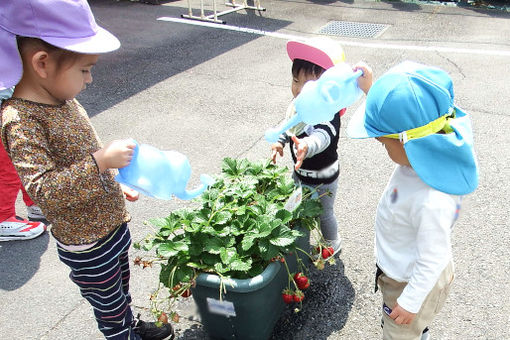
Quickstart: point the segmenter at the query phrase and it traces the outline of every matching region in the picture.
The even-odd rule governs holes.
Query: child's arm
[[[277,153],[278,154],[282,157],[283,157],[283,151],[285,144],[289,142],[290,138],[288,133],[284,131],[279,137],[277,142],[276,142],[271,145],[271,157],[273,164],[276,164]]]
[[[122,191],[124,195],[127,200],[133,202],[138,200],[139,198],[139,192],[130,188],[123,184],[120,184]]]
[[[271,144],[271,157],[273,164],[276,164],[277,153],[278,155],[279,153],[280,157],[283,157],[283,150],[284,146],[282,143],[278,142]]]
[[[301,166],[304,159],[313,157],[327,149],[335,139],[335,137],[339,134],[340,124],[340,116],[337,114],[331,121],[315,125],[311,128],[306,137],[299,139],[293,136],[292,141],[294,142],[296,161],[295,169],[298,170]]]
[[[117,140],[110,143],[101,149],[95,152],[93,155],[99,170],[101,174],[109,168],[121,168],[127,166],[131,160],[134,152],[135,144],[130,140]],[[133,202],[139,200],[139,193],[136,191],[122,184],[121,183],[121,188],[125,198],[129,201]]]
[[[306,142],[301,139],[299,139],[295,136],[291,136],[292,140],[294,143],[296,150],[296,157],[295,170],[298,170],[301,166],[308,152],[308,146]]]
[[[358,62],[358,63],[354,65],[353,69],[354,71],[359,70],[359,69],[363,71],[363,75],[358,78],[358,85],[360,88],[362,90],[367,94],[369,90],[372,85],[373,79],[373,74],[372,70],[366,63],[362,62]]]
[[[410,324],[413,320],[417,313],[413,313],[409,312],[400,306],[399,306],[397,302],[396,304],[393,308],[391,313],[389,315],[390,318],[394,320],[396,324]]]
[[[392,307],[393,311],[393,316],[398,317],[403,322],[412,322],[413,314],[418,312],[425,299],[437,282],[441,274],[444,269],[452,259],[451,242],[451,229],[456,217],[456,212],[458,211],[457,202],[448,195],[438,192],[433,192],[427,200],[426,203],[412,209],[411,213],[413,226],[415,224],[417,231],[416,235],[417,243],[417,247],[416,251],[417,257],[410,280],[397,300],[397,304]]]
[[[289,143],[290,139],[290,135],[294,134],[292,133],[283,132],[279,137],[277,142],[272,144],[271,147],[271,157],[273,164],[276,164],[277,153],[278,154],[282,157],[283,157],[283,149],[286,143]],[[286,121],[296,114],[294,103],[294,100],[292,100],[288,107],[286,111],[285,117]]]
[[[272,144],[271,147],[271,158],[273,162],[273,164],[276,164],[277,153],[278,154],[282,157],[283,157],[283,149],[285,145],[285,144],[289,142],[289,135],[285,132],[280,135],[280,136],[277,142]]]
[[[93,153],[94,158],[98,167],[100,173],[104,173],[108,169],[112,168],[116,169],[121,168],[127,166],[130,162],[134,153],[135,143],[130,140],[116,140],[111,142],[101,149]]]

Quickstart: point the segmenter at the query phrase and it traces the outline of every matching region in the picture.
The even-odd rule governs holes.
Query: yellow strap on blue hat
[[[392,134],[385,135],[384,137],[395,139],[398,139],[405,144],[408,140],[422,138],[436,133],[442,131],[445,133],[449,133],[454,132],[450,125],[448,121],[455,118],[455,109],[451,108],[448,113],[434,120],[423,126],[404,131],[400,133]]]

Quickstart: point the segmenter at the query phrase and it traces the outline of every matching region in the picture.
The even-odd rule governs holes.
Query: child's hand
[[[301,166],[306,156],[308,149],[308,145],[304,142],[296,137],[297,136],[293,136],[291,137],[295,145],[297,151],[296,154],[296,159],[295,170],[298,170]]]
[[[135,144],[132,140],[115,140],[108,144],[104,147],[93,154],[99,169],[100,173],[102,173],[110,168],[121,168],[127,166],[130,162],[132,158],[134,152]]]
[[[137,201],[139,198],[139,192],[136,191],[123,184],[120,184],[122,191],[126,199],[131,202]]]
[[[401,307],[400,307],[397,302],[389,315],[390,318],[393,319],[396,324],[410,324],[413,320],[416,315],[415,313],[408,312],[408,311]]]
[[[358,81],[358,86],[367,94],[369,90],[372,85],[373,79],[373,74],[372,70],[366,63],[362,62],[359,62],[354,65],[353,69],[354,71],[358,70],[362,70],[363,72],[362,76],[359,77],[357,81]]]
[[[280,157],[283,157],[283,151],[284,145],[278,142],[271,144],[271,151],[272,149],[271,156],[271,157],[273,164],[276,164],[277,153],[278,155],[279,153]]]

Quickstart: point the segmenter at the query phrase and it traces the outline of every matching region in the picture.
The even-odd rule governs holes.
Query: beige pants
[[[448,295],[454,278],[453,262],[450,262],[442,272],[436,284],[427,296],[420,309],[411,323],[406,325],[397,325],[383,310],[383,340],[420,340],[424,329],[429,326],[434,318],[439,312],[443,306]],[[395,305],[398,298],[407,284],[406,282],[398,282],[388,277],[383,272],[378,279],[378,285],[383,295],[383,300],[386,305],[391,308]]]

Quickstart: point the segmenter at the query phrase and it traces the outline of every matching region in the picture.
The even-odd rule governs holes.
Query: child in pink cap
[[[341,240],[338,234],[338,226],[334,210],[340,168],[337,150],[341,123],[340,117],[346,112],[344,107],[331,121],[313,125],[300,123],[281,135],[278,141],[271,146],[272,152],[271,157],[274,164],[278,155],[283,156],[283,149],[286,143],[290,144],[291,155],[295,165],[293,175],[294,181],[316,189],[321,201],[323,212],[320,217],[321,231],[327,245],[334,250],[328,254],[332,257],[341,250]],[[305,41],[289,41],[287,45],[287,51],[292,63],[292,93],[295,99],[307,81],[316,80],[328,69],[335,65],[344,62],[345,57],[342,47],[333,40],[324,38],[318,38]],[[354,69],[363,69],[363,75],[358,80],[361,90],[365,89],[364,83],[371,84],[372,71],[365,65],[359,62]],[[295,114],[294,103],[292,101],[287,111],[287,119]]]
[[[134,320],[130,305],[129,280],[130,276],[128,251],[132,240],[126,223],[131,219],[125,206],[125,191],[114,181],[115,169],[128,165],[133,155],[134,143],[128,140],[116,140],[103,147],[84,109],[74,97],[92,82],[91,70],[96,63],[100,54],[115,50],[121,46],[117,38],[96,24],[88,3],[84,0],[1,0],[0,5],[0,60],[0,90],[16,85],[12,98],[6,100],[1,106],[2,128],[1,133],[2,141],[28,193],[37,202],[52,225],[51,232],[56,240],[60,260],[71,268],[70,279],[80,287],[81,294],[92,306],[99,329],[107,339],[165,339],[173,336],[173,329],[168,323],[160,327],[153,323]],[[137,195],[126,196],[130,200],[137,200]]]

